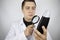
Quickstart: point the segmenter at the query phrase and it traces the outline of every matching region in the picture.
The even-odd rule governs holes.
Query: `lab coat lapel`
[[[19,27],[20,25],[23,31],[27,28],[26,27],[23,21],[23,17],[20,22],[20,23]]]

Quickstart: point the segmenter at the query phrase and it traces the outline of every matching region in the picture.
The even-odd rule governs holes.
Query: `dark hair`
[[[35,4],[36,6],[36,4],[35,0],[24,0],[22,3],[22,10],[25,4],[25,2],[34,2]]]

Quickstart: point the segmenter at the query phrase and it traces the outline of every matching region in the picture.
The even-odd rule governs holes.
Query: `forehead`
[[[36,6],[34,2],[25,2],[25,6]]]

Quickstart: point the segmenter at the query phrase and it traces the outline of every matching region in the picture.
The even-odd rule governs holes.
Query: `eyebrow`
[[[25,7],[29,7],[31,6],[27,6]],[[33,6],[31,7],[35,7],[37,6]]]

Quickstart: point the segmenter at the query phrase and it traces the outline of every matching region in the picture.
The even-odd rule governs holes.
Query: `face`
[[[34,2],[25,2],[25,4],[22,11],[23,11],[24,17],[24,18],[31,19],[32,19],[32,18],[35,14],[36,6]]]

